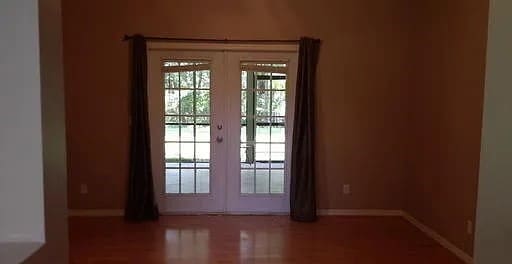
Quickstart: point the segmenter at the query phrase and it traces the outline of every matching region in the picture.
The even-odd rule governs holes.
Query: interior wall
[[[39,0],[39,15],[41,83],[42,138],[43,148],[44,201],[45,207],[45,226],[46,242],[37,253],[31,256],[25,263],[50,263],[55,264],[68,263],[68,240],[67,217],[67,187],[66,154],[65,114],[64,95],[64,81],[63,70],[61,0]]]
[[[512,112],[511,104],[512,100],[512,77],[510,71],[512,67],[512,54],[509,50],[512,46],[511,28],[512,20],[511,12],[512,8],[512,2],[507,0],[491,0],[490,20],[487,57],[487,70],[485,94],[483,131],[478,200],[475,249],[475,263],[479,264],[494,263],[512,263],[512,201],[510,197],[512,186],[512,166],[510,159],[512,152],[512,124],[511,120]]]
[[[410,36],[412,48],[408,53],[412,64],[409,81],[412,88],[409,101],[411,111],[409,116],[410,132],[407,160],[408,174],[406,178],[407,194],[406,211],[469,254],[473,253],[473,235],[467,232],[467,221],[474,223],[479,164],[481,125],[485,68],[485,57],[487,34],[488,0],[457,0],[451,1],[438,0],[434,1],[414,1],[410,3],[412,27]]]
[[[405,40],[402,0],[391,1],[369,0],[321,0],[314,2],[303,0],[273,1],[269,0],[211,1],[204,0],[188,1],[153,0],[149,1],[121,0],[104,1],[96,0],[63,0],[65,77],[69,162],[69,207],[73,209],[102,209],[123,208],[128,170],[129,130],[129,44],[120,40],[124,34],[142,33],[146,35],[197,38],[264,39],[296,39],[303,35],[322,39],[318,71],[317,104],[317,154],[318,200],[319,208],[344,208],[399,209],[403,207],[403,186],[405,145],[402,140],[405,131],[404,82],[402,71],[406,64],[403,52]],[[342,195],[343,183],[351,184],[352,195]],[[79,194],[81,182],[87,184],[89,193],[84,195]]]
[[[42,200],[43,194],[43,172],[42,158],[40,76],[39,57],[37,0],[6,0],[0,2],[0,78],[1,82],[0,95],[0,242],[44,242],[44,209]]]

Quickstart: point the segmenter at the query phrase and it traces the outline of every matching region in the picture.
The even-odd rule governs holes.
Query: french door
[[[161,46],[156,44],[148,49],[148,92],[153,174],[158,202],[161,213],[284,213],[289,211],[289,170],[293,114],[293,106],[297,55],[294,47],[276,47],[276,51],[267,45],[255,46],[203,45],[195,46],[179,44]]]

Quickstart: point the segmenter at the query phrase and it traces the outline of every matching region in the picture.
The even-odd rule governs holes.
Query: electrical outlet
[[[343,194],[344,194],[346,195],[351,193],[350,186],[349,184],[344,184],[343,187]]]
[[[80,187],[80,194],[87,194],[88,192],[88,188],[87,184],[81,184]]]
[[[467,233],[468,235],[472,235],[473,233],[473,222],[471,220],[467,220]]]

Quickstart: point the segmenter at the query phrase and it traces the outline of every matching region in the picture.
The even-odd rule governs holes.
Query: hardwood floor
[[[317,223],[294,223],[284,216],[163,216],[159,221],[139,224],[124,222],[120,217],[70,217],[70,261],[75,264],[138,263],[307,263],[374,264],[402,263],[415,264],[463,264],[456,257],[400,217],[321,217]]]

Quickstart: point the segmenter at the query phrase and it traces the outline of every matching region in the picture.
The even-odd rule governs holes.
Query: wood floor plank
[[[73,264],[179,263],[309,263],[376,264],[406,263],[411,264],[464,264],[460,260],[400,217],[344,217],[330,216],[320,217],[317,223],[299,223],[290,221],[287,216],[163,216],[159,221],[138,224],[125,222],[119,217],[70,217],[70,259]]]

